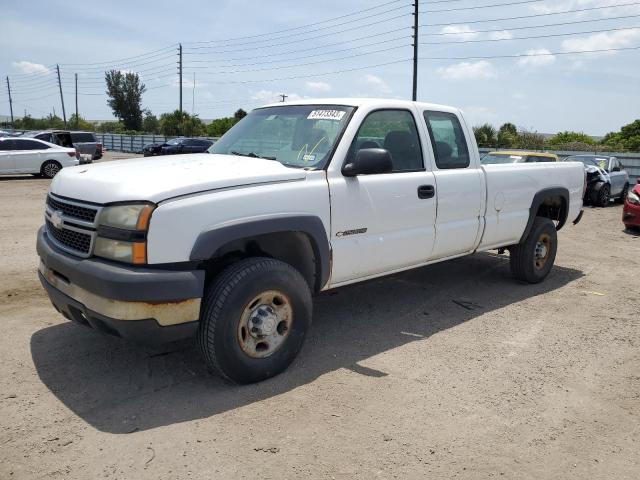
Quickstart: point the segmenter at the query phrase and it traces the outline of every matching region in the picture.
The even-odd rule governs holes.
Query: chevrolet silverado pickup
[[[167,342],[193,337],[207,365],[228,380],[240,383],[260,381],[282,372],[297,357],[312,319],[312,296],[318,292],[482,251],[509,251],[512,275],[524,283],[542,282],[553,267],[557,249],[557,232],[568,222],[580,221],[585,180],[582,163],[548,163],[482,165],[473,133],[459,109],[425,103],[374,99],[324,99],[274,104],[253,110],[210,148],[209,153],[116,161],[63,169],[52,181],[45,205],[45,223],[38,233],[39,277],[57,311],[67,318],[101,332],[140,342]]]

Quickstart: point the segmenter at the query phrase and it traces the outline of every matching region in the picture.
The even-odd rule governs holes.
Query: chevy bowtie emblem
[[[64,221],[63,223],[62,212],[60,211],[55,211],[51,214],[51,218],[50,220],[53,226],[57,229],[61,229],[62,228]]]

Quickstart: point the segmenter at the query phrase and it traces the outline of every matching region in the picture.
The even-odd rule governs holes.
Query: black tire
[[[596,201],[596,205],[600,207],[606,207],[609,205],[611,196],[610,195],[610,184],[604,184],[597,193]]]
[[[297,270],[283,262],[268,258],[257,257],[239,261],[223,270],[211,283],[205,295],[197,338],[198,348],[208,367],[229,381],[244,384],[265,380],[282,372],[292,363],[302,346],[312,318],[312,299],[308,284]],[[247,345],[241,338],[246,332],[243,328],[243,321],[246,317],[246,312],[263,307],[256,305],[255,299],[267,292],[282,292],[291,314],[285,335],[273,352],[262,358],[257,358],[246,351]],[[256,344],[256,351],[251,353],[257,354],[259,340],[252,339]],[[280,334],[280,322],[276,331]],[[249,333],[254,337],[253,328]]]
[[[629,188],[629,184],[625,184],[625,185],[621,193],[619,198],[616,199],[616,203],[624,204],[626,198],[628,194]]]
[[[557,233],[555,225],[552,220],[544,217],[536,217],[530,232],[524,241],[520,244],[510,248],[510,265],[512,274],[516,279],[533,284],[542,282],[549,274],[554,264],[557,251]],[[544,258],[539,257],[543,253],[545,254]],[[544,247],[544,252],[540,247]]]
[[[41,170],[40,174],[45,178],[51,179],[63,168],[59,162],[51,160],[47,160],[49,161],[44,162],[42,166],[41,165]]]

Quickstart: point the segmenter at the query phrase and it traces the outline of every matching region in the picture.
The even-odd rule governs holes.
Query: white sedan
[[[25,138],[6,137],[0,139],[0,174],[31,174],[40,175],[46,178],[52,178],[64,167],[75,166],[79,164],[78,154],[74,148],[63,147],[37,139]]]

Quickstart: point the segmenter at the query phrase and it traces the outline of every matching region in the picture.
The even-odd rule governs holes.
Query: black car
[[[159,143],[146,145],[143,150],[143,156],[165,155],[176,154],[199,153],[204,153],[213,143],[212,141],[203,139],[181,137],[181,138],[172,139],[164,143]]]

